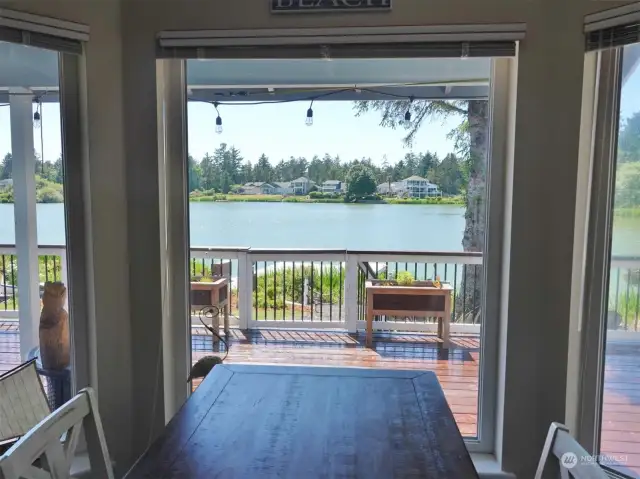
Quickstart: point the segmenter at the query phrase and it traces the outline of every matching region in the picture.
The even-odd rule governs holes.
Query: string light
[[[38,100],[35,100],[37,107],[36,105],[36,110],[33,115],[33,119],[34,125],[37,129],[41,127],[41,115],[40,111],[41,105],[39,98]]]
[[[217,134],[221,134],[223,132],[222,119],[219,112],[218,107],[219,103],[215,102],[214,101],[214,106],[216,110],[217,114],[215,131]]]
[[[406,123],[409,123],[410,122],[412,117],[410,109],[411,109],[411,106],[414,100],[414,98],[412,95],[409,100],[409,104],[406,111],[404,119]]]
[[[312,110],[313,103],[313,99],[309,108],[307,111],[307,114],[305,124],[308,126],[312,126],[313,124],[313,108]]]

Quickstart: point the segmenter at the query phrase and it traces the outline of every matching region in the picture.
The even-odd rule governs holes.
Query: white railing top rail
[[[190,248],[191,257],[201,259],[237,259],[244,254],[250,254],[255,261],[266,261],[279,259],[343,261],[348,256],[356,256],[359,261],[380,262],[388,262],[468,264],[482,264],[482,253],[476,252],[452,251],[388,251],[310,248],[254,248],[242,246],[225,247],[211,246],[195,246]],[[640,256],[617,255],[612,257],[611,268],[617,268],[640,269]],[[39,245],[38,249],[41,255],[59,255],[65,251],[65,245]],[[16,255],[16,246],[12,244],[0,244],[0,255]]]

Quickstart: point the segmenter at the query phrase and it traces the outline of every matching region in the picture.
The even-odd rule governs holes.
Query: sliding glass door
[[[621,477],[640,477],[640,94],[640,44],[631,44],[620,47],[597,52],[600,67],[599,76],[598,113],[596,121],[586,278],[583,356],[584,383],[581,434],[583,443],[592,450],[602,465]]]

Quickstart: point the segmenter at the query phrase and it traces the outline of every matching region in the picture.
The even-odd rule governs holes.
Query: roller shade
[[[163,58],[201,59],[248,58],[266,59],[271,58],[325,58],[329,59],[362,58],[430,58],[493,57],[516,56],[516,42],[524,37],[524,25],[511,25],[424,27],[392,27],[370,28],[259,30],[163,32],[158,36],[158,57]]]
[[[585,49],[588,51],[593,51],[610,48],[618,47],[640,42],[640,3],[636,3],[604,11],[585,17]]]
[[[19,12],[4,9],[0,9],[0,41],[22,44],[66,53],[81,54],[83,50],[83,43],[89,40],[89,27],[71,22]]]

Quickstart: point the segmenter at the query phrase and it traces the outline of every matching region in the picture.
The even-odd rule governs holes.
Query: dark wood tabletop
[[[127,479],[150,478],[292,478],[414,478],[471,479],[478,476],[434,372],[376,370],[372,369],[245,365],[218,365],[207,377],[168,425],[165,430],[128,473]]]

